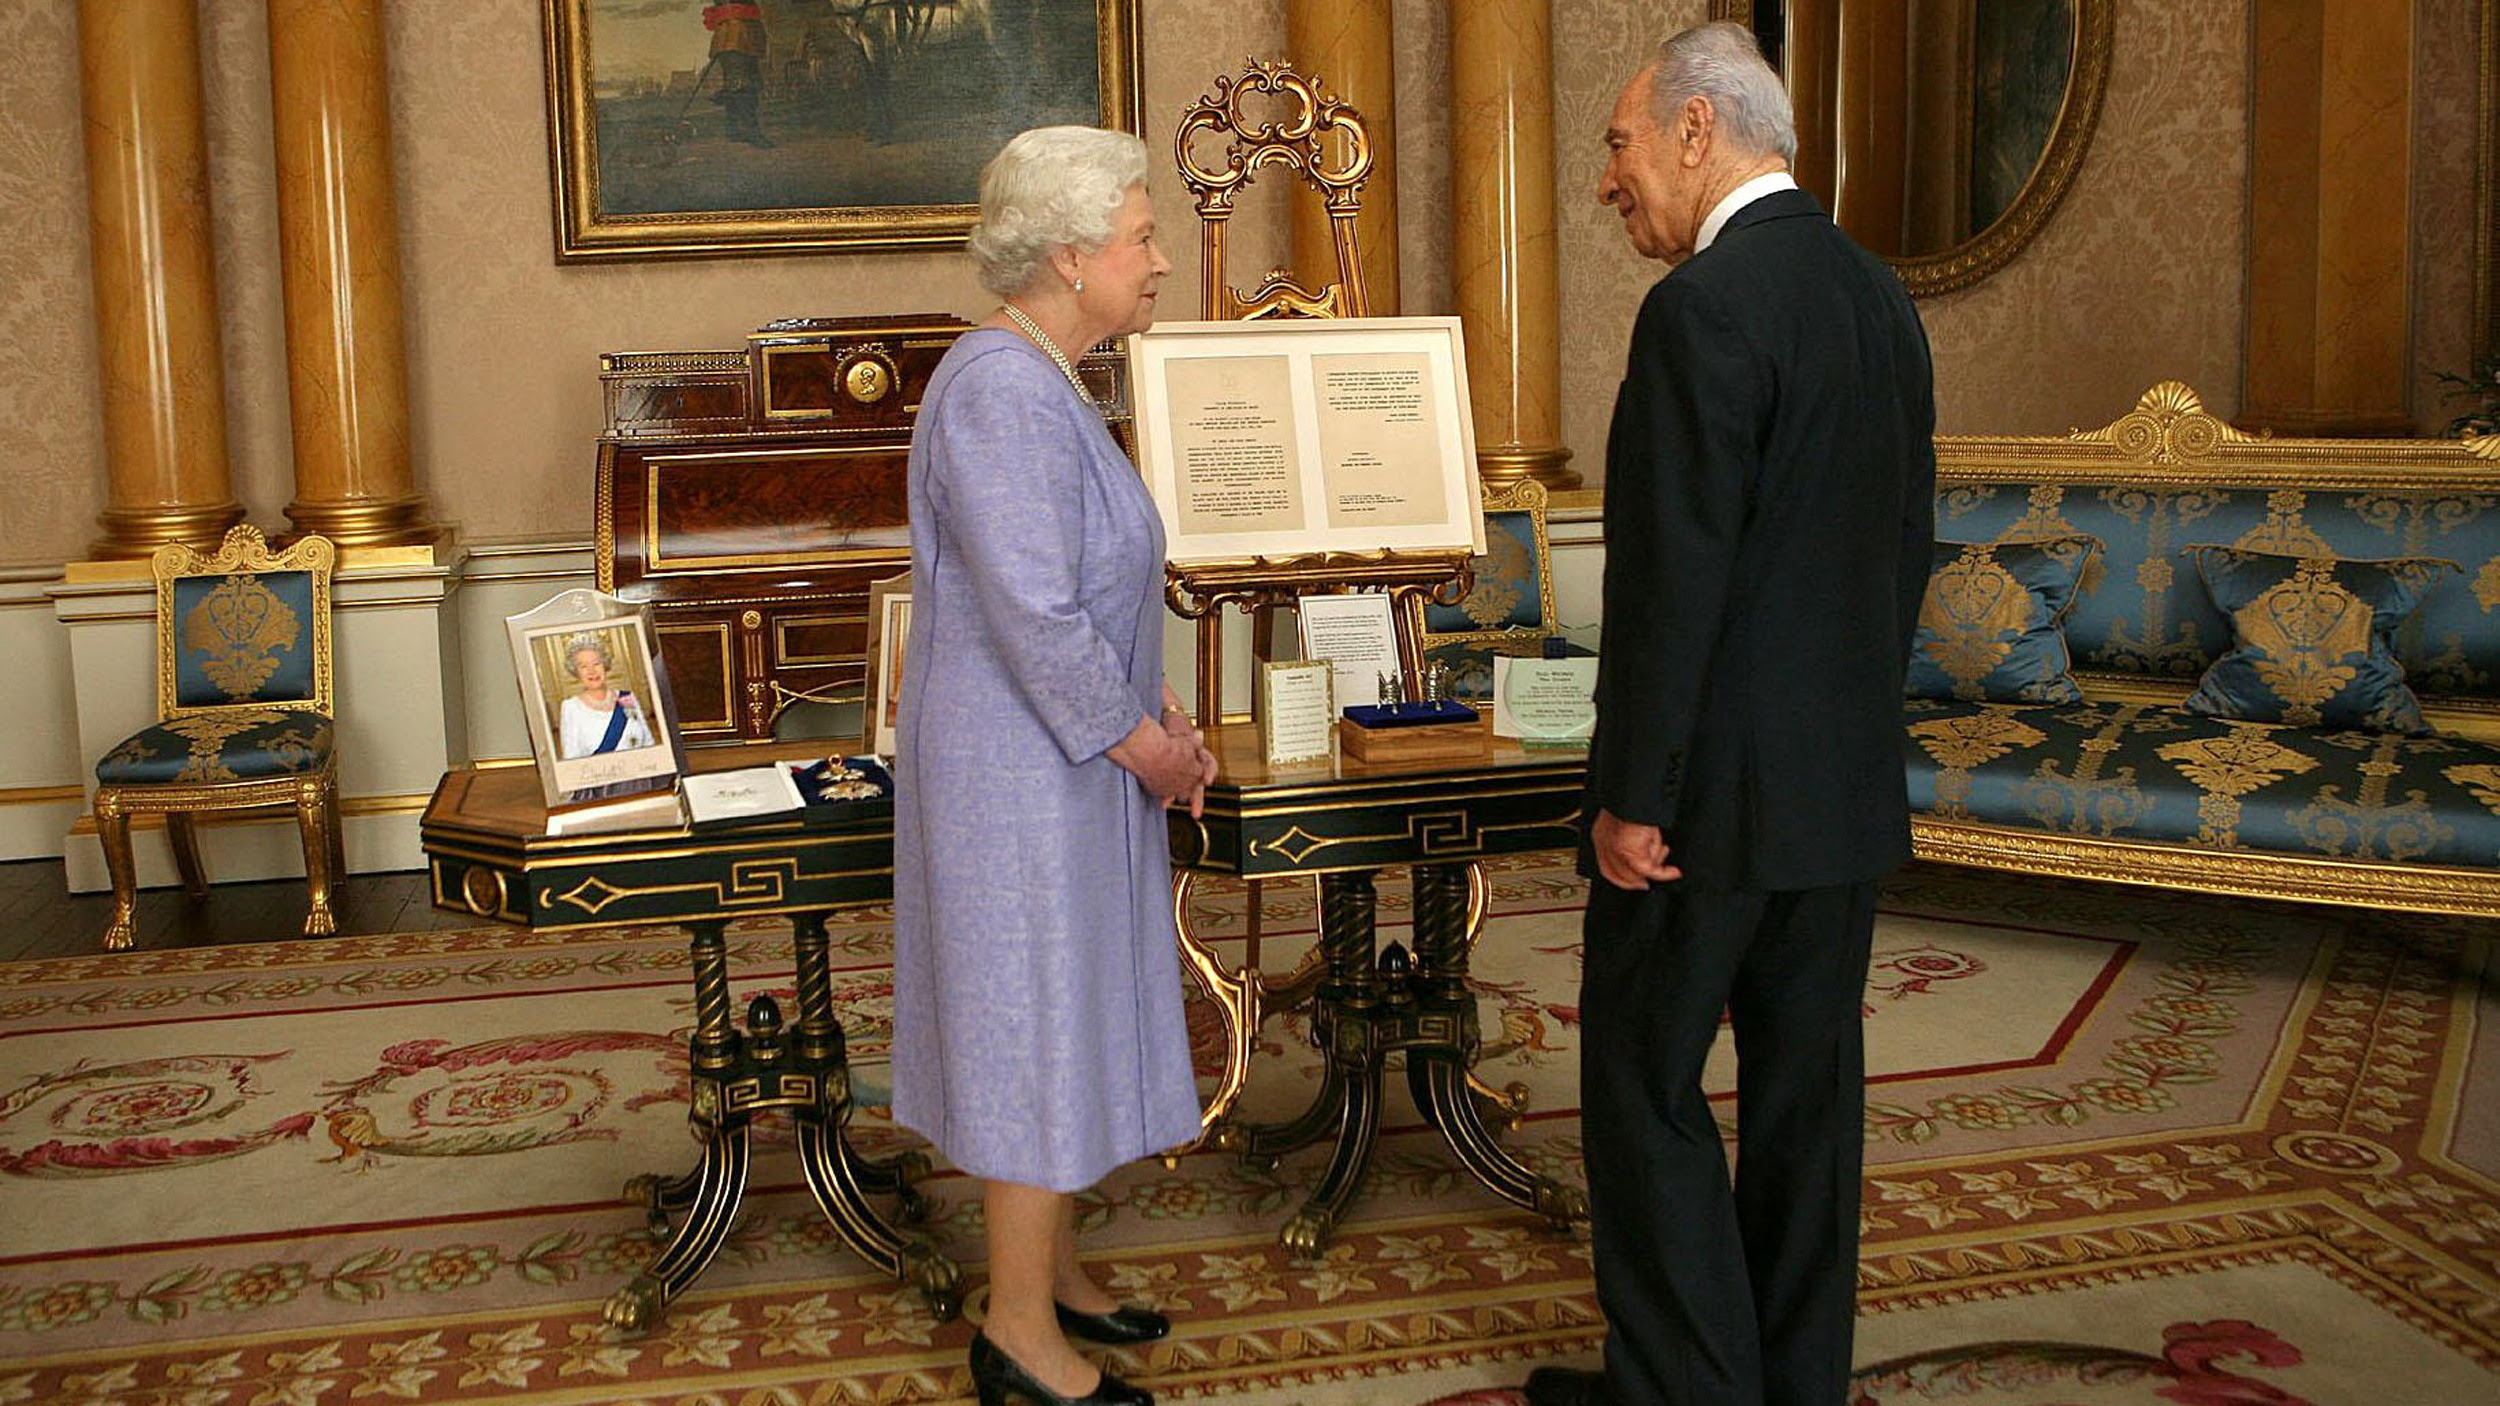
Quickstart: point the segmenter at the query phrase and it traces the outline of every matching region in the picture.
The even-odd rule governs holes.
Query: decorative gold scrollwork
[[[1359,191],[1371,173],[1373,158],[1368,133],[1359,113],[1341,100],[1320,90],[1318,78],[1302,75],[1283,63],[1251,60],[1238,77],[1218,76],[1212,90],[1184,111],[1176,137],[1176,156],[1182,177],[1196,196],[1201,217],[1218,220],[1229,215],[1235,191],[1250,182],[1257,166],[1274,165],[1289,169],[1320,188],[1331,212],[1353,212],[1359,205]],[[1253,93],[1291,98],[1294,110],[1286,121],[1249,124],[1243,119],[1242,100]],[[1225,135],[1220,167],[1202,165],[1193,150],[1193,138],[1202,131]],[[1329,135],[1343,133],[1344,164],[1331,167]]]

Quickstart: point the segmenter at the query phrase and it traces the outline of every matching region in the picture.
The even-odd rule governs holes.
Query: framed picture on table
[[[862,738],[870,752],[887,759],[896,756],[900,693],[904,672],[912,602],[912,576],[909,572],[871,584],[866,636],[865,722]]]
[[[684,770],[683,747],[658,655],[649,607],[584,589],[565,592],[537,608],[506,619],[507,630],[528,728],[549,812],[659,793],[672,793]]]

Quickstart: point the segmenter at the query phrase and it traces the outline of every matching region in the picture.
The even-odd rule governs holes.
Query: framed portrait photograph
[[[960,243],[977,217],[977,173],[1011,135],[1033,126],[1074,123],[1138,131],[1138,0],[684,0],[542,0],[558,262],[904,248]]]
[[[1138,460],[1166,525],[1169,561],[1182,565],[1330,552],[1485,550],[1473,428],[1459,320],[1451,316],[1166,323],[1128,338]]]
[[[863,696],[865,703],[863,740],[870,752],[887,759],[896,756],[900,690],[905,668],[912,602],[911,574],[907,572],[872,584],[865,643],[867,666]]]
[[[648,607],[587,590],[573,590],[506,621],[527,724],[550,812],[673,790],[684,768],[682,739],[673,716]]]

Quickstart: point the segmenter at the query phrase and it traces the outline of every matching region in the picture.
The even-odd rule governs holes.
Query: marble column
[[[321,533],[349,549],[433,543],[440,533],[413,478],[384,27],[380,0],[268,0],[280,232],[296,495],[285,511],[298,531]]]
[[[90,239],[109,496],[90,555],[100,560],[142,558],[172,540],[212,547],[244,513],[231,492],[195,0],[82,0],[78,13]]]
[[[1554,203],[1550,0],[1450,0],[1453,274],[1455,300],[1465,331],[1480,473],[1490,487],[1533,476],[1556,490],[1578,487],[1581,477],[1566,466],[1571,452],[1561,445],[1556,226]]]
[[[1371,144],[1372,168],[1355,225],[1367,314],[1391,317],[1399,312],[1398,211],[1394,155],[1394,89],[1391,0],[1288,0],[1286,53],[1297,71],[1320,80],[1321,88],[1346,102],[1361,116]],[[1319,191],[1297,182],[1292,197],[1291,251],[1294,267],[1307,283],[1330,281],[1338,267],[1332,227]]]

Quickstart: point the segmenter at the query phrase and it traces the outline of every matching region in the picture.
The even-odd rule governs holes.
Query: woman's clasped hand
[[[1204,787],[1216,777],[1216,758],[1204,744],[1203,735],[1181,715],[1167,712],[1162,725],[1143,719],[1129,735],[1109,750],[1110,759],[1137,778],[1138,784],[1166,806],[1185,805],[1194,819],[1203,813]]]

